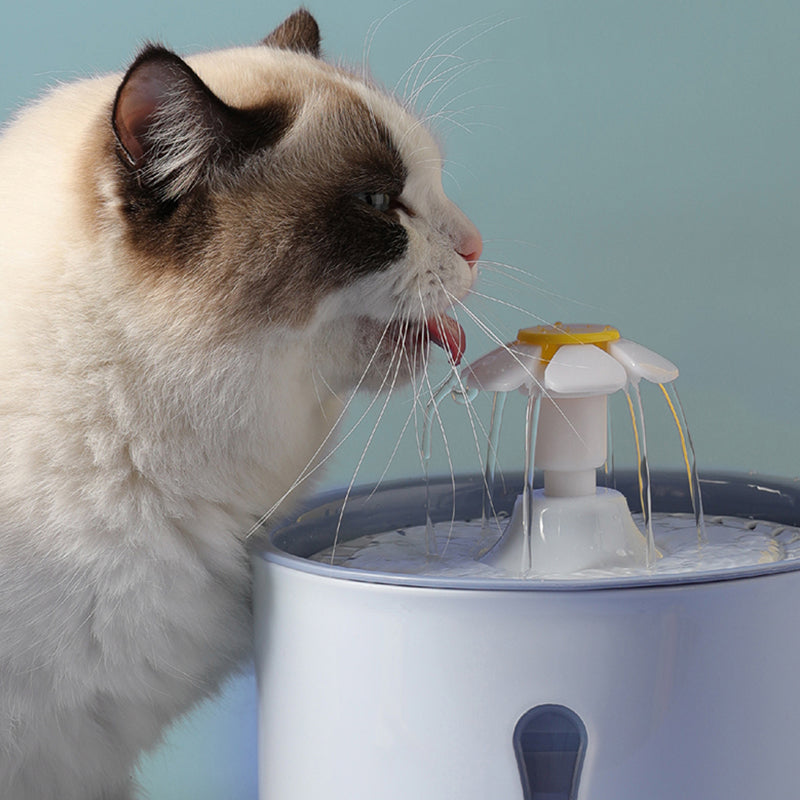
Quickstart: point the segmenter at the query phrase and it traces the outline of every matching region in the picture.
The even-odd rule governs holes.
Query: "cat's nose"
[[[476,227],[470,223],[469,227],[462,235],[456,248],[459,255],[473,268],[481,256],[483,246],[482,238]]]

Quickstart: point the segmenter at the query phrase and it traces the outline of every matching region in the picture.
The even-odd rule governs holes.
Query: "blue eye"
[[[388,193],[374,192],[358,192],[355,196],[359,201],[382,213],[388,212],[393,206],[393,196]]]

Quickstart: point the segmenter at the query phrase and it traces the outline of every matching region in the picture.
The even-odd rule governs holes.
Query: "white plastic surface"
[[[562,570],[566,564],[574,564],[576,569],[603,564],[603,558],[619,558],[623,562],[633,561],[641,566],[646,562],[644,541],[633,522],[623,499],[615,500],[615,510],[594,491],[593,471],[605,463],[607,456],[607,396],[643,379],[662,385],[677,378],[678,371],[674,364],[656,353],[630,340],[622,339],[607,343],[607,352],[594,344],[569,344],[560,346],[546,365],[540,359],[540,346],[516,344],[494,350],[465,369],[463,378],[469,387],[505,393],[518,388],[531,395],[541,394],[539,416],[534,453],[534,465],[545,472],[545,495],[551,499],[563,498],[563,502],[552,503],[534,520],[539,526],[540,545],[545,549],[540,565],[545,572],[549,565]],[[519,562],[518,552],[526,545],[521,518],[507,528],[504,538],[486,560],[508,557]],[[502,566],[513,570],[514,566],[504,562]]]
[[[579,716],[587,730],[587,748],[576,800],[746,800],[796,797],[800,779],[796,732],[800,729],[800,706],[791,699],[800,669],[800,572],[760,578],[676,586],[588,591],[511,591],[420,588],[358,582],[306,573],[256,557],[254,566],[258,680],[260,691],[260,800],[443,800],[524,799],[512,741],[515,724],[530,709],[541,704],[562,704]]]
[[[541,387],[544,373],[544,366],[540,360],[541,350],[539,346],[520,343],[513,343],[505,347],[499,347],[476,360],[462,371],[462,379],[466,387],[491,392],[510,392],[522,386]]]
[[[642,345],[627,339],[620,339],[608,344],[608,353],[618,361],[625,369],[631,382],[636,382],[643,378],[651,383],[662,384],[674,381],[678,376],[679,370],[672,362]]]
[[[603,465],[607,456],[607,399],[604,394],[591,397],[577,398],[542,398],[541,403],[535,451],[535,463],[538,469],[563,471],[593,469]]]
[[[678,369],[670,360],[627,338],[607,343],[607,352],[592,344],[562,345],[548,364],[540,361],[541,349],[538,345],[514,343],[493,350],[466,367],[462,373],[462,378],[468,387],[483,391],[506,392],[521,389],[535,393],[544,389],[546,393],[567,396],[582,396],[594,394],[611,394],[623,388],[628,382],[637,383],[641,379],[662,384],[674,381],[678,376]]]
[[[627,373],[620,363],[597,346],[589,344],[565,345],[558,349],[545,370],[544,388],[549,392],[568,397],[576,397],[603,394],[611,394],[623,388],[627,382]]]
[[[531,535],[527,544],[523,518],[523,496],[518,496],[511,519],[502,538],[481,561],[518,575],[555,577],[567,576],[584,569],[636,566],[646,563],[647,544],[645,538],[634,523],[623,495],[611,489],[599,488],[589,496],[553,497],[540,490],[533,492],[530,505]]]

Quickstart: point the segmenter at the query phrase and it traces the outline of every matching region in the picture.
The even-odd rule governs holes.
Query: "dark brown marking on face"
[[[220,233],[225,237],[226,245],[246,241],[235,260],[242,266],[237,284],[239,298],[245,298],[252,313],[299,326],[309,319],[321,298],[364,277],[387,269],[406,254],[409,236],[396,210],[383,213],[368,206],[356,196],[364,192],[385,192],[396,197],[402,192],[407,171],[385,127],[375,120],[358,96],[339,90],[331,108],[318,110],[312,133],[278,165],[266,164],[260,180],[250,183],[245,193],[234,192],[218,202]],[[369,314],[369,309],[354,309],[354,313]]]
[[[278,128],[271,121],[285,108],[285,119],[294,121],[302,98],[266,98],[262,107],[226,110],[225,144],[213,150],[199,180],[186,192],[166,200],[129,165],[115,158],[123,220],[134,264],[150,286],[160,286],[159,294],[192,292],[197,296],[197,305],[236,327],[275,323],[299,326],[309,321],[321,298],[366,276],[386,269],[405,255],[409,239],[397,206],[383,212],[363,202],[363,193],[385,193],[395,198],[401,194],[408,174],[390,133],[353,90],[327,79],[315,88],[315,103],[304,111],[303,125],[289,137],[291,121]],[[369,315],[369,309],[354,309],[354,313]]]
[[[300,8],[290,16],[268,36],[262,41],[265,45],[307,53],[318,58],[320,54],[320,44],[321,40],[319,27],[313,16],[304,8]]]

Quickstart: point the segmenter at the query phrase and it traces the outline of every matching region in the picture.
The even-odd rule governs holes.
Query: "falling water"
[[[683,407],[674,384],[665,385],[659,384],[674,418],[678,429],[689,482],[691,501],[696,524],[699,544],[706,541],[705,523],[703,509],[701,492],[697,467],[695,450],[686,419]]]
[[[631,381],[625,390],[634,429],[634,434],[637,453],[637,464],[640,500],[647,541],[647,565],[651,566],[656,560],[656,551],[652,520],[652,502],[649,465],[647,457],[646,430],[643,408],[638,382]],[[631,393],[636,400],[636,407],[632,402]]]
[[[435,529],[431,519],[430,510],[429,465],[431,457],[431,437],[433,421],[439,405],[446,396],[450,395],[455,399],[465,404],[470,403],[478,393],[477,390],[467,390],[457,373],[453,372],[449,375],[431,391],[431,398],[426,405],[420,445],[420,453],[426,490],[426,497],[425,506],[428,556],[434,557],[439,555]],[[491,466],[493,476],[496,460],[497,438],[499,434],[500,420],[502,416],[502,403],[494,441],[490,443],[490,450],[494,460]],[[487,454],[487,470],[490,458]],[[492,436],[490,431],[490,441]]]
[[[533,487],[535,460],[536,441],[541,400],[541,394],[529,395],[526,411],[525,432],[525,471],[523,493],[523,520],[524,542],[521,567],[521,574],[527,574],[532,569],[532,555],[531,530]]]
[[[438,406],[445,397],[450,394],[458,383],[458,379],[455,374],[451,374],[432,390],[431,398],[426,405],[420,447],[420,451],[426,490],[425,510],[426,514],[426,552],[429,557],[434,557],[438,555],[435,528],[431,520],[430,507],[429,466],[431,455],[431,435],[433,419],[437,411]]]
[[[636,378],[630,381],[624,391],[630,414],[636,449],[639,496],[642,515],[642,525],[646,540],[645,568],[652,568],[660,554],[656,549],[653,520],[651,480],[647,449],[645,416],[639,382]],[[482,534],[478,557],[490,550],[500,528],[494,492],[500,436],[507,396],[507,392],[496,392],[493,397],[490,424],[488,430],[484,463],[480,527]],[[478,392],[475,388],[467,389],[454,371],[443,381],[431,390],[431,398],[425,408],[420,445],[420,451],[426,487],[425,513],[426,551],[430,558],[441,557],[432,520],[431,497],[429,485],[429,470],[433,419],[442,400],[449,395],[461,403],[470,404]],[[541,398],[535,394],[528,398],[525,422],[525,476],[521,504],[522,530],[524,534],[521,570],[523,575],[532,569],[532,516],[534,464]],[[703,509],[694,448],[681,402],[676,389],[670,384],[659,384],[673,416],[679,433],[690,489],[690,493],[699,543],[705,542]],[[612,417],[607,418],[607,454],[604,467],[604,481],[607,488],[613,488],[615,482]]]
[[[486,530],[490,517],[496,519],[496,515],[493,494],[497,461],[497,454],[503,415],[507,397],[507,392],[498,392],[494,394],[484,470],[484,490],[482,506],[482,528]]]
[[[604,485],[606,489],[613,489],[616,487],[615,464],[614,460],[613,433],[612,416],[609,412],[607,415],[607,457],[603,467]]]

